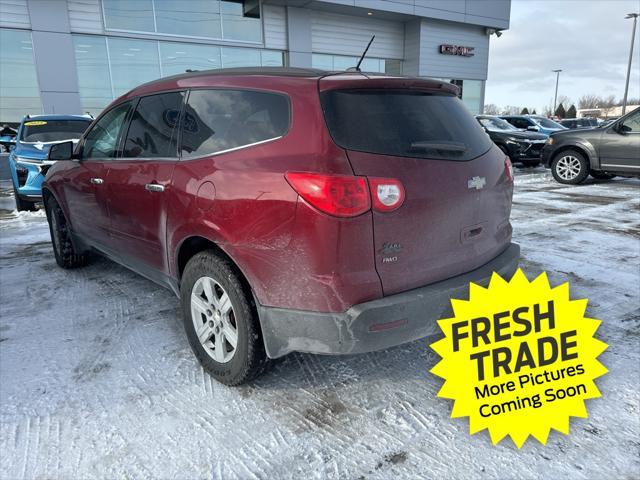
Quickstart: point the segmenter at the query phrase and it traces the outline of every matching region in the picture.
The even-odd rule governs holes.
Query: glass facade
[[[257,43],[262,42],[262,30],[259,5],[256,1],[254,8],[247,9],[248,2],[229,0],[102,0],[106,30],[112,30],[161,34]]]
[[[231,47],[174,42],[79,35],[73,35],[82,110],[96,115],[113,99],[140,84],[162,77],[183,73],[187,70],[206,70],[220,68],[255,66],[283,66],[283,55],[281,51],[264,50],[255,48]]]
[[[312,54],[312,67],[330,71],[338,71],[345,70],[352,67],[355,67],[360,57],[343,56],[341,55],[317,54]],[[359,68],[363,71],[385,73],[399,75],[402,70],[402,64],[401,60],[370,58],[365,58]]]
[[[461,93],[460,98],[473,115],[481,114],[483,107],[482,103],[483,99],[482,93],[484,81],[480,80],[468,80],[444,78],[437,78],[435,79],[451,83],[459,87]]]
[[[42,106],[34,61],[31,32],[7,29],[0,29],[0,122],[20,122],[25,114],[37,114],[42,113]]]

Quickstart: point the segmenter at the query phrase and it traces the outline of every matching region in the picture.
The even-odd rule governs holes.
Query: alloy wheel
[[[191,294],[191,314],[196,334],[201,344],[209,356],[218,363],[227,363],[233,358],[236,351],[238,339],[238,332],[233,305],[225,289],[216,281],[209,277],[201,277],[194,284]]]
[[[570,181],[576,178],[580,173],[582,167],[580,161],[577,157],[571,155],[567,155],[562,157],[557,161],[556,168],[556,172],[561,179],[565,180]]]

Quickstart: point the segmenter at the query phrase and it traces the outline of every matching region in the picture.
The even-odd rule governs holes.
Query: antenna
[[[366,55],[372,43],[375,38],[374,34],[372,37],[360,58],[355,68],[356,71],[360,72],[360,66]]]

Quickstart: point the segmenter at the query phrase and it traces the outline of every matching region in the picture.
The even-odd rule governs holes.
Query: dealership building
[[[375,39],[362,66],[362,70],[443,79],[461,86],[463,100],[472,112],[479,113],[483,106],[490,38],[509,26],[510,0],[148,0],[0,0],[0,122],[18,122],[26,114],[99,112],[112,100],[137,85],[157,78],[195,70],[249,66],[286,66],[341,70],[354,66],[373,34]]]

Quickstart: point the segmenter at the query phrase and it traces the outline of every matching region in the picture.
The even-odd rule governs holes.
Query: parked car
[[[584,118],[564,119],[559,121],[558,123],[567,128],[570,129],[593,128],[599,126],[597,119],[586,117],[582,117]]]
[[[501,117],[519,129],[533,131],[547,135],[559,131],[567,129],[558,123],[543,116],[537,115],[503,115]]]
[[[45,176],[52,162],[47,159],[49,148],[54,144],[66,141],[77,142],[81,135],[91,123],[91,117],[80,115],[27,115],[19,125],[14,146],[10,148],[9,162],[17,211],[22,211],[26,210],[31,211],[36,209],[36,202],[41,201],[41,186]]]
[[[506,121],[496,116],[480,115],[475,117],[483,127],[493,142],[510,158],[512,162],[520,162],[526,166],[536,166],[540,164],[542,147],[544,146],[547,136],[536,132],[522,131],[518,129]]]
[[[15,147],[17,131],[7,125],[3,125],[3,126],[0,130],[0,145],[2,148],[0,152],[4,153],[8,153]]]
[[[51,147],[49,158],[58,161],[48,172],[43,193],[56,261],[63,268],[75,268],[87,262],[87,251],[94,249],[174,291],[181,299],[186,333],[195,356],[215,379],[234,386],[259,374],[270,359],[295,351],[329,354],[351,354],[378,350],[418,339],[436,331],[435,320],[447,310],[451,296],[463,295],[470,281],[487,284],[493,271],[509,277],[517,267],[520,247],[511,243],[510,213],[513,182],[511,163],[486,135],[456,95],[458,89],[440,81],[350,72],[337,74],[310,69],[252,68],[188,73],[151,82],[130,91],[108,107],[83,136],[74,152],[71,141]]]
[[[612,117],[614,118],[610,118],[600,121],[602,122],[598,125],[601,127],[605,127],[610,125],[616,121],[620,117]]]
[[[640,107],[636,109],[609,125],[587,130],[574,130],[556,133],[550,136],[543,149],[542,157],[546,166],[550,167],[554,178],[559,182],[565,184],[578,184],[585,180],[589,175],[597,179],[610,179],[617,175],[626,176],[640,176]]]

